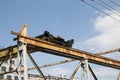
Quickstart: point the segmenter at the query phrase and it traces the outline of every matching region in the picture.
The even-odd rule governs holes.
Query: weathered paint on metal
[[[42,40],[28,36],[25,36],[24,33],[24,27],[20,32],[22,33],[23,31],[23,34],[18,33],[14,32],[11,33],[14,34],[18,36],[19,36],[19,37],[18,41],[27,43],[28,45],[33,46],[27,49],[29,49],[28,51],[30,50],[31,53],[37,51],[41,51],[53,54],[53,55],[57,55],[66,57],[76,59],[80,60],[78,59],[82,58],[86,58],[90,61],[89,62],[105,66],[117,69],[120,69],[120,61],[115,60],[101,56],[96,55],[91,53],[80,50],[68,48],[56,45]],[[5,48],[7,49],[0,50],[0,56],[1,58],[5,56],[9,49],[10,48]],[[17,53],[17,47],[15,46],[13,50],[13,54]],[[36,48],[38,49],[35,49]],[[31,51],[32,50],[34,51]]]
[[[23,36],[21,35],[19,36],[25,38],[23,39],[19,39],[20,42],[24,42],[23,41],[27,43],[28,44],[38,47],[46,49],[57,52],[59,53],[54,53],[54,52],[50,54],[57,55],[58,55],[71,58],[78,59],[82,58],[86,58],[90,61],[89,62],[105,66],[114,68],[119,69],[120,69],[120,61],[115,60],[108,58],[100,56],[95,55],[91,53],[80,50],[75,49],[67,48],[53,44],[42,40],[38,39],[28,36]],[[16,35],[19,35],[17,32]]]

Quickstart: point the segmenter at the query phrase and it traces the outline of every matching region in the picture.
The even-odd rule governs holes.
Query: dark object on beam
[[[119,61],[112,59],[101,56],[98,56],[88,52],[84,51],[71,48],[66,48],[62,46],[58,46],[54,44],[44,41],[38,38],[39,39],[28,36],[26,36],[26,26],[23,26],[20,32],[21,33],[14,32],[10,32],[13,34],[18,36],[19,37],[18,42],[22,42],[27,43],[27,44],[32,46],[34,47],[38,47],[38,50],[43,52],[52,53],[50,54],[61,56],[75,59],[79,60],[83,58],[87,58],[89,61],[90,62],[92,63],[101,65],[117,69],[120,69],[120,61]]]
[[[74,42],[74,39],[69,40],[65,41],[64,39],[59,36],[54,36],[47,31],[44,31],[44,34],[41,35],[36,37],[37,38],[39,38],[43,40],[48,41],[55,44],[62,46],[68,47],[71,48]]]

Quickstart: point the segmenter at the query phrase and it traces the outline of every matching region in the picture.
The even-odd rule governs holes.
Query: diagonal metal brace
[[[90,65],[88,64],[89,69],[91,73],[95,80],[99,80],[97,78]]]
[[[40,74],[41,74],[44,80],[46,80],[45,76],[44,75],[39,67],[30,54],[28,52],[28,55],[30,59],[36,68],[39,73]]]
[[[74,80],[73,79],[75,75],[79,69],[81,65],[81,63],[80,61],[76,68],[72,74],[70,78],[70,80]]]

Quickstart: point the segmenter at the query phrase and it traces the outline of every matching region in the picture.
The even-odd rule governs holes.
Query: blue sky
[[[51,1],[47,0],[26,1],[20,1],[16,0],[8,1],[2,0],[0,3],[0,21],[2,29],[3,34],[1,34],[1,37],[4,33],[7,37],[8,34],[10,36],[9,32],[12,30],[16,31],[20,31],[19,30],[24,23],[27,23],[29,27],[28,28],[29,34],[35,36],[40,34],[43,33],[44,30],[47,30],[56,35],[59,35],[66,38],[67,39],[73,38],[77,38],[79,41],[82,40],[86,39],[86,37],[89,37],[95,34],[92,31],[92,25],[90,22],[90,21],[95,15],[92,8],[89,8],[83,4],[83,3],[78,0],[75,1],[71,0],[65,0],[67,1],[62,0],[58,1],[54,0]],[[1,45],[5,46],[9,45],[11,42],[10,40],[10,43],[4,43]],[[84,34],[84,36],[81,36],[81,34]],[[9,36],[8,39],[10,39],[11,40]]]
[[[0,27],[1,25],[0,33],[1,31],[0,38],[1,36],[0,41],[1,42],[0,46],[5,47],[15,44],[17,43],[12,40],[15,36],[10,34],[10,31],[15,31],[19,32],[19,31],[24,23],[28,24],[28,35],[32,36],[36,36],[41,34],[46,30],[50,31],[51,34],[58,35],[66,39],[66,40],[70,39],[74,39],[75,43],[73,47],[76,48],[87,51],[91,51],[91,52],[95,53],[98,51],[103,51],[109,49],[117,48],[120,46],[117,42],[119,41],[119,30],[120,28],[118,27],[119,23],[116,21],[112,19],[107,16],[100,13],[94,9],[88,6],[79,0],[30,0],[1,0],[0,3]],[[65,58],[59,58],[55,56],[42,53],[41,54],[41,59],[47,61],[39,63],[42,64],[49,63],[51,62],[49,61],[54,62],[64,59]],[[108,68],[105,68],[105,69],[116,72],[113,76],[109,75],[107,74],[111,72],[107,72],[106,76],[104,76],[99,73],[98,72],[99,79],[101,79],[110,80],[109,77],[111,76],[111,80],[116,78],[115,74],[116,76],[117,71],[112,70]],[[74,70],[74,67],[67,68],[72,64],[68,64],[64,66],[57,66],[50,68],[46,69],[45,72],[50,71],[56,68],[59,68],[60,70],[64,68],[64,70],[68,69],[69,70]],[[94,67],[96,71],[102,71],[100,70],[105,67],[103,67],[96,65],[91,65]],[[106,11],[109,14],[114,16],[119,19],[119,17]],[[115,38],[111,42],[111,36]],[[34,57],[38,59],[37,55],[33,55]],[[76,66],[77,62],[71,65]],[[117,0],[116,3],[119,3],[119,0]],[[106,9],[100,8],[104,11]],[[112,24],[106,24],[110,22]],[[114,29],[113,26],[117,26]],[[118,9],[119,10],[120,9],[116,7],[116,9]],[[117,46],[112,46],[112,45],[116,45]],[[114,30],[113,32],[110,30]],[[106,0],[107,3],[108,0]],[[96,3],[95,6],[97,6]],[[110,42],[109,43],[109,44],[106,43]],[[107,21],[109,22],[104,22]],[[53,58],[55,59],[50,59]]]

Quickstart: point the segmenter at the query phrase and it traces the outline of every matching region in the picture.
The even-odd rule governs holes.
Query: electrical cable
[[[114,13],[115,9],[113,12],[112,9],[110,7],[106,7],[106,6],[94,0],[95,1],[91,0],[102,7],[107,9],[108,10],[109,10],[113,13],[119,16],[120,18],[120,14],[117,13],[117,11],[115,12]]]
[[[101,0],[99,0],[100,2],[114,10],[119,13],[120,13],[120,11],[119,11],[110,5],[106,3]]]
[[[89,3],[88,3],[83,0],[80,0],[83,2],[87,5],[99,11],[100,12],[101,12],[106,15],[119,22],[120,22],[120,20],[119,20],[107,13],[98,8],[97,8]]]
[[[111,0],[109,0],[111,3],[118,7],[120,7],[120,5],[119,5],[113,1]]]

